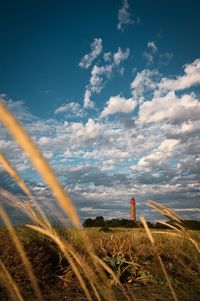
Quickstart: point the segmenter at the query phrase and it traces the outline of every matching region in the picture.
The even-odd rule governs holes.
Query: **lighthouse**
[[[134,196],[131,198],[130,205],[130,220],[136,221],[136,211],[135,204],[136,202]]]

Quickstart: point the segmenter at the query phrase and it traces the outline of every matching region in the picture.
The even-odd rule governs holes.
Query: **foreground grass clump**
[[[172,300],[169,291],[167,283],[158,262],[157,255],[151,247],[150,243],[144,230],[140,229],[128,230],[130,229],[115,229],[111,232],[105,233],[96,228],[92,228],[87,231],[96,254],[110,267],[126,289],[129,294],[143,298],[142,300],[154,300],[155,293],[157,300]],[[24,227],[16,228],[16,232],[18,237],[22,243],[29,259],[32,264],[33,271],[37,278],[43,295],[45,300],[71,300],[86,300],[84,294],[74,273],[66,259],[62,254],[56,244],[41,234]],[[198,264],[200,257],[198,252],[193,246],[191,242],[180,237],[176,238],[167,232],[157,234],[155,230],[154,236],[156,239],[157,250],[162,259],[174,288],[177,295],[182,300],[198,300],[200,292],[199,285],[199,280],[200,272]],[[20,257],[16,252],[12,242],[7,235],[7,230],[2,228],[0,232],[0,257],[13,278],[23,293],[24,300],[32,300],[31,295],[32,291],[29,280],[24,270]],[[60,231],[67,240],[74,245],[78,244],[76,237],[78,230],[70,229],[60,229]],[[119,300],[124,300],[118,291],[118,287],[111,276],[107,286],[113,288]],[[2,282],[0,282],[0,300],[4,300],[8,297]],[[80,254],[85,258],[86,252],[78,245]],[[200,240],[200,234],[197,232],[192,232],[196,239]]]
[[[58,284],[57,276],[60,270],[60,254],[58,249],[54,243],[38,234],[37,233],[25,228],[17,228],[17,234],[32,265],[33,271],[39,283],[40,287],[45,289],[48,293],[49,286],[56,284]],[[15,248],[11,239],[10,239],[6,230],[0,230],[0,258],[2,262],[3,262],[16,283],[21,289],[22,295],[27,296],[31,295],[32,289],[30,282],[21,259]],[[1,288],[3,287],[4,283],[1,283]]]

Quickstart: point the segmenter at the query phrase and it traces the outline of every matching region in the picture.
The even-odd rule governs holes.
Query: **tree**
[[[93,227],[94,220],[90,218],[89,218],[85,220],[83,224],[84,227]]]
[[[103,217],[102,216],[98,216],[94,219],[93,223],[93,227],[104,227],[105,226],[105,222]]]

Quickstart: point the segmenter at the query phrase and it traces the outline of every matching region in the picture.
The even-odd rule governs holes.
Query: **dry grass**
[[[198,282],[197,274],[199,270],[199,244],[198,237],[185,228],[173,211],[152,201],[149,205],[162,214],[171,218],[175,221],[173,232],[161,231],[153,234],[148,228],[144,219],[142,220],[145,230],[106,234],[93,231],[85,231],[81,226],[80,220],[75,207],[64,189],[59,182],[53,170],[40,151],[17,120],[0,101],[0,120],[31,161],[33,165],[52,191],[64,213],[69,217],[72,223],[77,230],[65,231],[55,228],[47,218],[24,181],[19,176],[5,156],[0,154],[0,162],[4,168],[18,184],[31,201],[22,202],[18,200],[8,192],[1,190],[1,195],[32,219],[33,225],[28,225],[33,231],[28,233],[38,233],[35,245],[39,244],[38,236],[46,244],[44,237],[49,241],[54,244],[53,253],[60,255],[54,273],[55,279],[62,279],[62,283],[69,283],[68,277],[75,279],[76,287],[80,287],[87,300],[137,300],[137,296],[132,293],[131,289],[135,288],[135,284],[148,285],[153,284],[158,286],[159,280],[155,274],[155,270],[169,289],[174,300],[178,300],[174,283],[174,279],[185,279],[179,274],[187,273],[189,279],[191,279],[196,286]],[[16,232],[3,208],[0,208],[0,215],[6,227],[26,272],[34,289],[37,300],[45,299],[41,292],[41,279],[39,288],[38,281],[39,275],[34,276],[35,267],[30,265],[36,261],[34,257],[30,260],[24,246],[29,236],[25,240],[18,237],[18,231]],[[1,277],[13,300],[23,300],[24,295],[28,301],[25,291],[21,291],[14,276],[9,273],[9,265],[2,262],[0,276],[4,270],[6,277]],[[173,279],[174,265],[178,268],[179,273],[177,277]],[[166,290],[166,298],[170,298]],[[44,253],[44,259],[49,255]],[[62,290],[62,297],[66,294]],[[147,266],[149,261],[152,267]],[[129,288],[124,287],[129,284]],[[158,264],[161,266],[159,271]],[[72,285],[72,279],[69,284]]]

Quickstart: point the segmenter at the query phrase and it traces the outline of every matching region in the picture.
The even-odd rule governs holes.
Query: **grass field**
[[[153,249],[145,231],[141,229],[116,229],[109,233],[103,233],[97,228],[87,229],[88,235],[96,253],[113,271],[122,284],[126,294],[130,296],[131,300],[165,300],[173,300],[167,281],[158,261],[157,252],[159,254],[163,262],[178,299],[181,300],[199,300],[200,293],[199,284],[199,261],[200,257],[198,251],[191,242],[182,237],[177,237],[172,235],[173,232],[163,231],[161,233],[153,232],[156,244],[156,250]],[[36,275],[44,300],[87,300],[78,280],[74,272],[69,263],[56,244],[44,236],[28,228],[22,227],[16,229],[17,236],[20,240],[32,265],[35,276]],[[18,286],[24,300],[38,300],[34,296],[30,282],[19,255],[16,251],[6,229],[2,228],[0,232],[0,257],[12,277]],[[78,242],[79,236],[76,232],[80,230],[57,228],[58,233],[76,249],[78,248],[80,256],[85,260],[87,254],[83,246]],[[113,291],[116,300],[126,300],[116,280],[108,273],[107,282],[108,289]],[[0,296],[0,300],[9,300],[4,281],[1,281]],[[196,241],[200,241],[200,233],[193,231],[192,236]],[[83,272],[84,280],[89,287],[90,285]],[[96,300],[94,295],[92,300]]]

